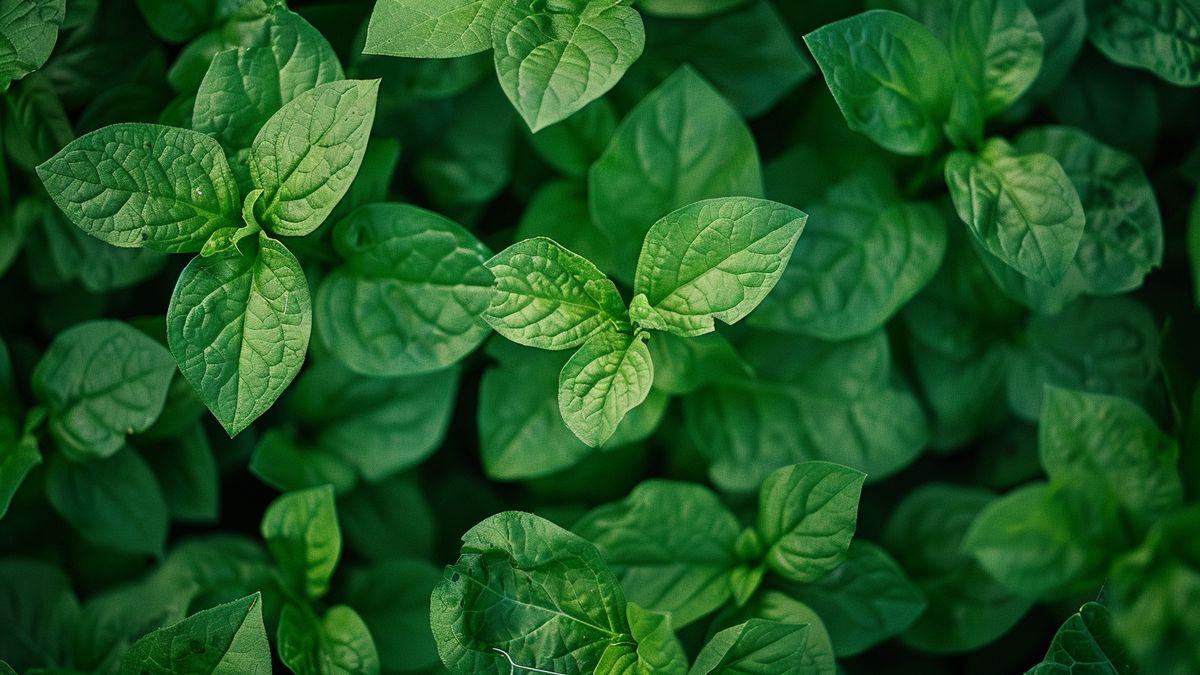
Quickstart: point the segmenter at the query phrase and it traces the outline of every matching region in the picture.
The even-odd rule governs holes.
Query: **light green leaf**
[[[29,559],[8,557],[0,560],[0,653],[13,668],[22,670],[54,663],[68,663],[71,655],[72,640],[79,614],[79,605],[71,588],[71,580],[59,569],[46,563]]]
[[[35,369],[33,383],[36,395],[49,406],[50,428],[58,448],[74,459],[109,457],[122,449],[127,435],[144,431],[156,421],[162,411],[175,369],[167,351],[161,344],[125,323],[114,321],[94,321],[81,324],[59,334]]]
[[[1039,447],[1041,463],[1051,480],[1070,480],[1072,476],[1086,475],[1107,485],[1123,508],[1140,524],[1147,526],[1180,507],[1183,501],[1183,490],[1178,469],[1179,447],[1175,440],[1161,431],[1153,419],[1140,407],[1128,399],[1046,386],[1039,426]]]
[[[143,459],[134,451],[128,447],[110,457],[79,462],[72,461],[55,452],[47,458],[46,496],[53,508],[68,521],[82,538],[94,544],[138,555],[160,555],[166,542],[169,512],[167,504],[155,476]]]
[[[442,59],[469,55],[492,48],[491,28],[495,17],[503,2],[499,0],[377,0],[368,25],[364,54]]]
[[[271,672],[271,655],[263,622],[260,592],[247,597],[201,611],[176,624],[154,631],[133,645],[122,661],[122,675],[156,675],[238,673],[249,675],[265,675]]]
[[[265,192],[254,212],[262,224],[276,234],[290,236],[300,236],[310,233],[323,223],[349,188],[363,159],[374,118],[379,80],[344,80],[321,85],[300,94],[282,106],[262,127],[252,144],[249,161],[252,183]]]
[[[326,593],[341,552],[341,536],[338,524],[333,490],[329,485],[287,493],[276,499],[266,510],[261,525],[262,535],[270,552],[283,572],[284,579],[289,586],[304,597],[316,600]]]
[[[677,630],[722,607],[731,597],[730,575],[737,564],[735,546],[740,528],[738,521],[711,490],[699,485],[663,480],[641,482],[625,500],[593,509],[575,524],[572,530],[595,545],[621,582],[627,597],[645,608],[670,614],[672,626]]]
[[[810,626],[784,623],[752,617],[745,623],[719,631],[711,637],[697,657],[687,675],[789,675],[802,672],[804,668],[803,658]]]
[[[1027,277],[1045,284],[1058,284],[1070,268],[1084,231],[1085,213],[1075,188],[1057,160],[1043,153],[1020,155],[1002,139],[992,139],[976,157],[961,151],[952,152],[945,165],[945,177],[957,212],[975,239],[984,249]]]
[[[950,48],[958,71],[965,76],[965,84],[980,101],[984,117],[992,117],[1008,109],[1033,83],[1041,68],[1045,44],[1035,16],[1023,0],[970,0],[956,4],[950,38]]]
[[[736,626],[755,619],[792,626],[804,626],[807,630],[804,648],[797,653],[799,664],[795,669],[787,671],[796,675],[836,675],[838,668],[830,639],[822,621],[811,608],[779,591],[769,590],[755,595],[747,605],[739,609],[730,608],[715,619],[712,628],[718,630]]]
[[[770,568],[789,580],[804,583],[816,582],[844,563],[856,525],[859,498],[866,474],[850,468],[827,462],[805,462],[777,470],[769,475],[762,485],[759,502],[758,528],[767,546],[766,562]]]
[[[344,605],[333,606],[319,620],[310,608],[287,604],[281,613],[277,639],[281,661],[294,673],[301,675],[380,675],[380,661],[371,633],[362,619],[353,609]]]
[[[633,108],[619,125],[608,146],[589,171],[588,199],[593,221],[611,239],[616,249],[614,273],[624,281],[632,280],[637,250],[652,225],[668,213],[703,199],[732,196],[762,197],[762,173],[754,138],[736,111],[706,82],[688,66],[683,66]]]
[[[59,28],[65,17],[65,0],[0,0],[0,91],[6,90],[12,81],[17,80],[38,69],[46,62],[56,42]]]
[[[282,244],[263,233],[257,239],[256,250],[245,254],[236,248],[206,258],[196,257],[183,271],[171,299],[167,315],[169,345],[183,373],[231,437],[243,430],[272,405],[298,372],[305,358],[311,330],[311,307],[307,282],[297,260]]]
[[[895,561],[881,547],[859,540],[851,542],[846,560],[831,573],[813,584],[789,584],[785,590],[788,594],[812,608],[820,615],[829,632],[836,654],[840,657],[854,656],[906,630],[925,611],[926,603],[924,596]]]
[[[588,339],[568,360],[561,372],[558,385],[559,408],[564,422],[578,438],[591,447],[600,447],[611,437],[628,412],[642,403],[650,391],[653,381],[653,366],[644,334],[634,335],[609,329],[601,332]]]
[[[1042,663],[1029,670],[1025,675],[1074,675],[1093,672],[1098,675],[1120,675],[1133,672],[1133,664],[1119,643],[1111,625],[1111,616],[1107,608],[1095,602],[1085,604],[1060,627],[1053,639]]]
[[[240,197],[225,155],[215,140],[198,132],[153,124],[123,123],[102,128],[73,141],[36,170],[53,201],[84,231],[115,246],[148,248],[165,252],[198,251],[210,235],[221,228],[237,226],[240,216]]]
[[[512,0],[498,6],[491,28],[497,75],[506,94],[532,131],[536,132],[568,117],[610,90],[642,52],[646,38],[639,13],[628,6],[631,0],[563,0],[555,3],[538,0]]]
[[[14,496],[28,474],[32,469],[43,461],[36,438],[28,436],[19,440],[0,437],[0,520],[4,517]]]
[[[215,55],[197,91],[192,116],[192,128],[213,137],[221,143],[233,164],[244,164],[257,133],[278,110],[301,94],[318,86],[344,79],[343,71],[336,55],[326,39],[300,16],[283,8],[271,10],[260,30],[264,39],[259,43],[220,52]],[[249,177],[243,165],[238,178]]]
[[[648,611],[631,602],[627,606],[627,618],[634,643],[615,643],[606,648],[594,672],[598,675],[685,675],[687,668],[687,657],[674,632],[670,617],[664,613]]]
[[[346,602],[357,610],[373,635],[380,636],[377,645],[381,665],[385,670],[407,672],[429,670],[440,664],[436,646],[430,628],[430,600],[432,592],[442,577],[439,569],[422,560],[389,560],[370,567],[352,569],[348,582]]]
[[[890,175],[877,164],[847,178],[830,191],[824,203],[809,209],[810,220],[777,286],[750,319],[752,325],[773,330],[801,333],[828,340],[839,340],[864,335],[880,327],[933,278],[946,250],[946,221],[940,212],[929,204],[902,201]]]
[[[1015,592],[1031,599],[1046,599],[1062,597],[1094,587],[1103,582],[1110,559],[1122,546],[1116,499],[1105,486],[1088,483],[1077,474],[1069,482],[1029,484],[991,503],[980,512],[963,539],[963,550],[972,555],[991,576]]]
[[[745,317],[765,298],[781,277],[807,219],[803,212],[779,203],[749,198],[726,198],[702,201],[672,212],[653,225],[646,236],[635,277],[635,292],[642,296],[631,304],[631,318],[645,328],[668,331],[686,338],[715,331],[714,318],[731,325]]]
[[[352,371],[371,376],[413,375],[444,369],[471,353],[491,331],[481,316],[492,299],[493,275],[484,264],[491,253],[475,236],[456,223],[433,212],[405,204],[374,204],[360,207],[336,225],[333,236],[335,247],[346,263],[333,271],[322,283],[316,296],[317,331],[332,354]]]
[[[1148,70],[1169,83],[1185,87],[1200,85],[1200,48],[1195,37],[1200,33],[1200,16],[1191,0],[1088,0],[1088,35],[1092,43],[1111,60],[1124,66]]]
[[[510,662],[561,673],[592,673],[611,643],[632,641],[626,618],[626,603],[618,582],[594,546],[583,539],[535,515],[517,512],[502,512],[481,522],[463,536],[463,548],[457,563],[446,567],[444,576],[432,595],[431,623],[442,661],[454,674],[509,673]]]
[[[942,126],[949,114],[954,82],[953,66],[947,49],[926,27],[903,15],[885,10],[872,10],[825,26],[805,36],[804,40],[812,52],[850,129],[863,133],[884,148],[904,155],[929,155],[941,144]]]
[[[1139,287],[1148,273],[1162,264],[1164,246],[1161,215],[1153,189],[1140,163],[1129,154],[1101,143],[1082,131],[1069,127],[1045,127],[1027,130],[1017,139],[1016,146],[1023,153],[1043,152],[1057,159],[1079,194],[1086,218],[1083,235],[1072,264],[1088,294],[1109,295],[1129,291]]]
[[[598,333],[626,323],[626,312],[624,303],[615,285],[589,261],[546,238],[540,237],[521,241],[505,249],[485,263],[495,277],[495,291],[484,318],[498,333],[517,343],[543,349],[565,349],[579,346]]]
[[[992,494],[980,488],[944,483],[927,483],[907,495],[893,512],[885,528],[884,543],[924,594],[928,603],[924,612],[901,637],[904,643],[915,650],[936,654],[969,652],[989,643],[1010,630],[1025,614],[1034,602],[1011,592],[997,582],[962,550],[961,541],[978,513],[995,498]]]

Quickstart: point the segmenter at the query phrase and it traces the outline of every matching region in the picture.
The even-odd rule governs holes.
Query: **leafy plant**
[[[0,675],[167,673],[678,675],[1034,674],[1189,675],[1199,672],[1200,522],[1200,321],[1200,141],[1194,119],[1200,75],[1194,2],[1166,0],[359,0],[0,0]]]

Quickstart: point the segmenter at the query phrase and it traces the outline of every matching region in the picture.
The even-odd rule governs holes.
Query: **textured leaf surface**
[[[39,397],[50,407],[50,428],[59,449],[76,459],[109,457],[124,447],[126,435],[145,431],[156,421],[162,411],[175,368],[169,353],[161,344],[125,323],[114,321],[95,321],[81,324],[58,335],[34,372],[34,385]]]
[[[1057,284],[1067,272],[1075,256],[1084,231],[1085,215],[1079,196],[1062,167],[1053,157],[1042,153],[1019,155],[1003,140],[991,140],[977,158],[960,151],[951,154],[946,163],[945,176],[958,214],[978,243],[986,250],[1025,276],[1046,284]]]
[[[214,231],[239,224],[241,202],[229,165],[219,145],[211,138],[198,132],[153,124],[123,123],[102,128],[73,141],[36,170],[53,201],[84,231],[115,246],[149,248],[166,252],[197,251]]]
[[[568,360],[561,371],[558,388],[560,412],[565,423],[578,438],[591,447],[598,447],[611,437],[626,414],[645,400],[653,383],[653,367],[645,335],[633,335],[609,329],[601,332],[588,339]]]
[[[859,497],[866,475],[859,471],[827,462],[806,462],[777,470],[766,478],[760,492],[758,527],[768,547],[766,562],[770,568],[790,580],[803,583],[817,581],[839,566],[846,558],[848,547],[856,526]]]
[[[590,211],[597,226],[608,235],[616,248],[615,273],[624,281],[632,280],[638,248],[652,225],[668,213],[699,200],[737,195],[751,197],[762,197],[762,177],[754,138],[736,111],[692,69],[684,65],[628,112],[604,151],[589,171],[588,199]]]
[[[322,282],[316,296],[318,334],[336,357],[355,372],[375,376],[413,375],[442,369],[462,359],[482,342],[491,330],[482,317],[492,298],[493,274],[484,266],[491,252],[468,231],[451,220],[418,207],[401,204],[371,204],[355,210],[334,228],[334,244],[345,262]]]
[[[850,128],[865,134],[882,147],[900,154],[923,155],[932,153],[941,142],[942,126],[949,114],[954,79],[952,63],[947,49],[926,27],[903,15],[885,10],[873,10],[821,27],[804,38]]]
[[[207,258],[197,257],[182,271],[167,313],[169,346],[185,376],[231,437],[237,434],[268,409],[298,373],[307,350],[311,326],[311,307],[307,282],[297,260],[282,244],[261,234],[256,252],[244,254],[236,248]]]
[[[495,277],[495,292],[484,318],[498,333],[517,343],[544,349],[565,349],[581,345],[594,335],[625,322],[626,311],[624,303],[615,285],[589,261],[546,238],[540,237],[519,242],[500,252],[485,263]]]
[[[1133,665],[1113,632],[1110,612],[1103,605],[1090,601],[1067,620],[1056,633],[1041,664],[1029,670],[1025,675],[1081,675],[1089,673],[1096,675],[1123,675],[1132,672]]]
[[[367,31],[365,53],[400,57],[449,58],[469,55],[492,48],[491,25],[503,2],[499,0],[379,0],[373,9]]]
[[[464,534],[461,554],[456,564],[447,566],[442,582],[434,589],[430,618],[442,661],[454,673],[509,673],[509,662],[496,649],[503,649],[515,662],[557,672],[593,672],[610,643],[630,640],[625,612],[626,603],[617,580],[594,546],[581,538],[529,513],[503,512],[485,520]]]
[[[563,0],[555,3],[538,0],[513,0],[500,5],[491,26],[496,69],[502,87],[531,130],[535,132],[568,117],[611,89],[642,52],[645,36],[640,14],[629,6],[631,0]]]
[[[40,68],[48,58],[56,42],[59,28],[65,17],[65,0],[3,0],[0,4],[0,81],[0,91],[6,90],[10,83]]]
[[[950,49],[959,72],[965,75],[967,85],[978,99],[985,117],[991,117],[1006,110],[1032,85],[1041,68],[1045,43],[1039,29],[1037,19],[1024,0],[974,0],[956,5],[950,40]]]
[[[729,577],[736,564],[735,545],[740,530],[738,521],[711,491],[699,485],[663,480],[651,480],[642,483],[624,500],[593,509],[573,526],[572,530],[595,545],[618,577],[629,600],[649,609],[671,614],[672,627],[679,629],[723,606],[731,597]]]
[[[250,152],[250,173],[254,185],[265,191],[255,213],[265,227],[280,235],[301,236],[311,232],[323,223],[349,188],[363,159],[374,119],[379,80],[345,80],[321,85],[298,95],[278,110],[258,132]]]
[[[311,599],[319,599],[328,590],[331,577],[340,556],[342,544],[332,488],[325,486],[288,493],[276,499],[265,511],[261,525],[262,536],[268,548],[283,572],[284,580],[292,589]]]
[[[779,281],[808,217],[798,210],[779,203],[749,198],[726,198],[702,201],[672,212],[652,226],[645,239],[635,278],[635,292],[644,295],[645,304],[631,304],[632,319],[646,328],[664,330],[686,337],[713,332],[715,318],[731,325],[743,318],[755,308]]]
[[[803,656],[808,637],[809,626],[753,618],[743,624],[722,630],[715,634],[700,652],[688,674],[693,675],[786,675],[805,672]]]
[[[295,673],[327,673],[341,675],[379,675],[380,661],[371,633],[362,619],[352,608],[342,605],[332,607],[319,620],[310,609],[288,604],[281,614],[278,634],[280,660]]]
[[[869,170],[853,176],[830,191],[825,203],[809,208],[810,219],[777,286],[750,319],[752,325],[778,331],[803,333],[830,341],[865,335],[882,325],[930,281],[940,265],[946,246],[945,218],[930,204],[902,202],[889,176],[879,170]]]
[[[1164,80],[1178,86],[1194,86],[1200,83],[1200,13],[1190,0],[1090,0],[1088,10],[1089,37],[1092,43],[1109,58],[1122,65],[1148,70]]]
[[[265,674],[271,672],[271,655],[263,622],[260,593],[201,611],[176,624],[150,633],[132,646],[122,661],[122,673],[133,675],[173,675],[187,673],[202,674],[236,672],[252,675]]]

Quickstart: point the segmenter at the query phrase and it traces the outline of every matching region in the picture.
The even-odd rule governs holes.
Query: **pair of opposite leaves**
[[[49,194],[71,221],[89,234],[115,246],[148,248],[166,253],[201,252],[181,273],[167,312],[169,346],[185,376],[231,436],[245,428],[274,402],[301,368],[310,338],[312,310],[307,280],[295,256],[271,234],[302,237],[321,225],[351,185],[363,158],[374,117],[378,81],[342,80],[316,86],[285,104],[262,125],[248,153],[249,192],[243,198],[226,154],[216,140],[197,131],[152,124],[126,123],[105,127],[75,140],[36,169]]]

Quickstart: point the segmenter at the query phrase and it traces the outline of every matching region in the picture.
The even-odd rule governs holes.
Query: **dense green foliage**
[[[1200,671],[1200,288],[1200,3],[1186,0],[305,0],[0,0],[0,675],[291,673],[299,675],[840,675],[1193,675]]]

